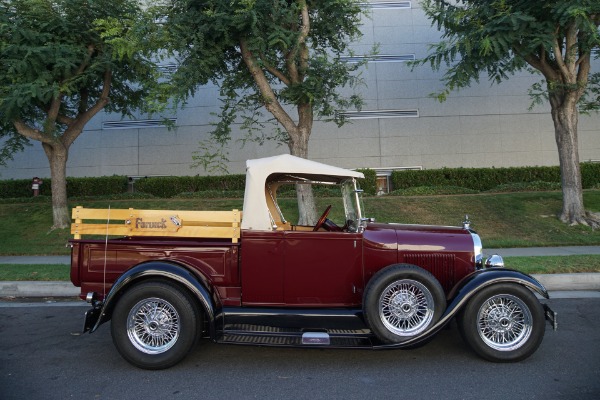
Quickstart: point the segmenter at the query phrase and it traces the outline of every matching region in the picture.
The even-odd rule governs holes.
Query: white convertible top
[[[273,230],[267,202],[265,188],[267,179],[272,175],[284,175],[299,180],[304,180],[337,183],[350,178],[365,178],[362,173],[333,166],[297,157],[288,154],[246,161],[246,183],[241,228],[255,230]]]

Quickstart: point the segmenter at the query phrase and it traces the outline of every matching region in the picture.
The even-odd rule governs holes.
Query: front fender
[[[200,302],[205,312],[205,316],[209,322],[210,336],[214,338],[214,327],[215,311],[210,293],[200,282],[197,277],[188,270],[177,264],[165,261],[150,261],[138,265],[123,273],[112,286],[104,301],[94,304],[94,308],[86,313],[86,319],[84,327],[84,332],[93,332],[103,323],[109,320],[115,305],[118,300],[120,292],[126,289],[133,284],[143,279],[152,278],[163,278],[180,283],[194,295]]]
[[[393,348],[401,348],[410,347],[430,339],[450,321],[467,303],[470,299],[482,289],[495,284],[502,283],[513,283],[522,285],[548,299],[549,295],[544,286],[534,278],[529,275],[513,270],[502,268],[490,268],[483,270],[477,271],[463,278],[450,292],[448,298],[449,304],[439,321],[423,333],[408,340],[398,343],[375,346],[376,349]]]

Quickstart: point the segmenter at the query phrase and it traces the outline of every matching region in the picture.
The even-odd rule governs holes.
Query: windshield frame
[[[345,210],[346,222],[349,231],[356,232],[360,231],[364,228],[361,223],[363,220],[363,211],[361,194],[363,191],[358,188],[356,178],[351,178],[340,183],[344,208]]]

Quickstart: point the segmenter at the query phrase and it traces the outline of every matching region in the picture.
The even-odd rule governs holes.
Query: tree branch
[[[557,80],[558,78],[554,69],[547,63],[546,53],[545,49],[541,48],[541,53],[539,57],[534,55],[530,53],[528,54],[521,51],[521,47],[514,45],[513,50],[516,54],[523,58],[527,63],[538,70],[544,75],[547,80]]]
[[[302,3],[301,15],[302,23],[301,28],[300,35],[298,39],[298,46],[300,53],[300,71],[303,76],[308,68],[308,64],[309,52],[306,43],[310,30],[310,20],[307,3],[304,0]]]
[[[257,85],[261,93],[266,108],[282,125],[288,132],[292,132],[296,130],[296,126],[294,122],[281,106],[266,77],[262,69],[258,66],[256,61],[251,52],[249,51],[246,38],[241,37],[240,40],[240,46],[242,57],[249,71]]]
[[[51,142],[50,138],[42,134],[39,130],[32,128],[25,123],[21,120],[12,121],[14,125],[18,133],[30,139],[50,144]]]
[[[266,57],[262,54],[261,55],[261,59],[265,69],[271,74],[277,78],[284,84],[287,86],[290,86],[290,79],[283,74],[283,73],[266,61]]]
[[[562,50],[558,40],[559,31],[561,30],[559,26],[555,31],[555,35],[553,43],[553,49],[554,55],[560,72],[568,81],[570,76],[570,72],[564,61],[562,54]]]
[[[106,70],[104,74],[103,87],[101,94],[97,102],[85,112],[78,114],[74,121],[67,129],[63,135],[62,141],[65,147],[69,147],[77,137],[78,137],[89,120],[104,108],[110,101],[109,97],[112,81],[112,70]]]

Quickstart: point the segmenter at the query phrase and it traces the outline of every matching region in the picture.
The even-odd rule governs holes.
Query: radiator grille
[[[455,283],[455,255],[451,254],[426,254],[410,253],[404,255],[404,262],[410,264],[419,266],[430,272],[438,279],[445,291],[451,290]]]

